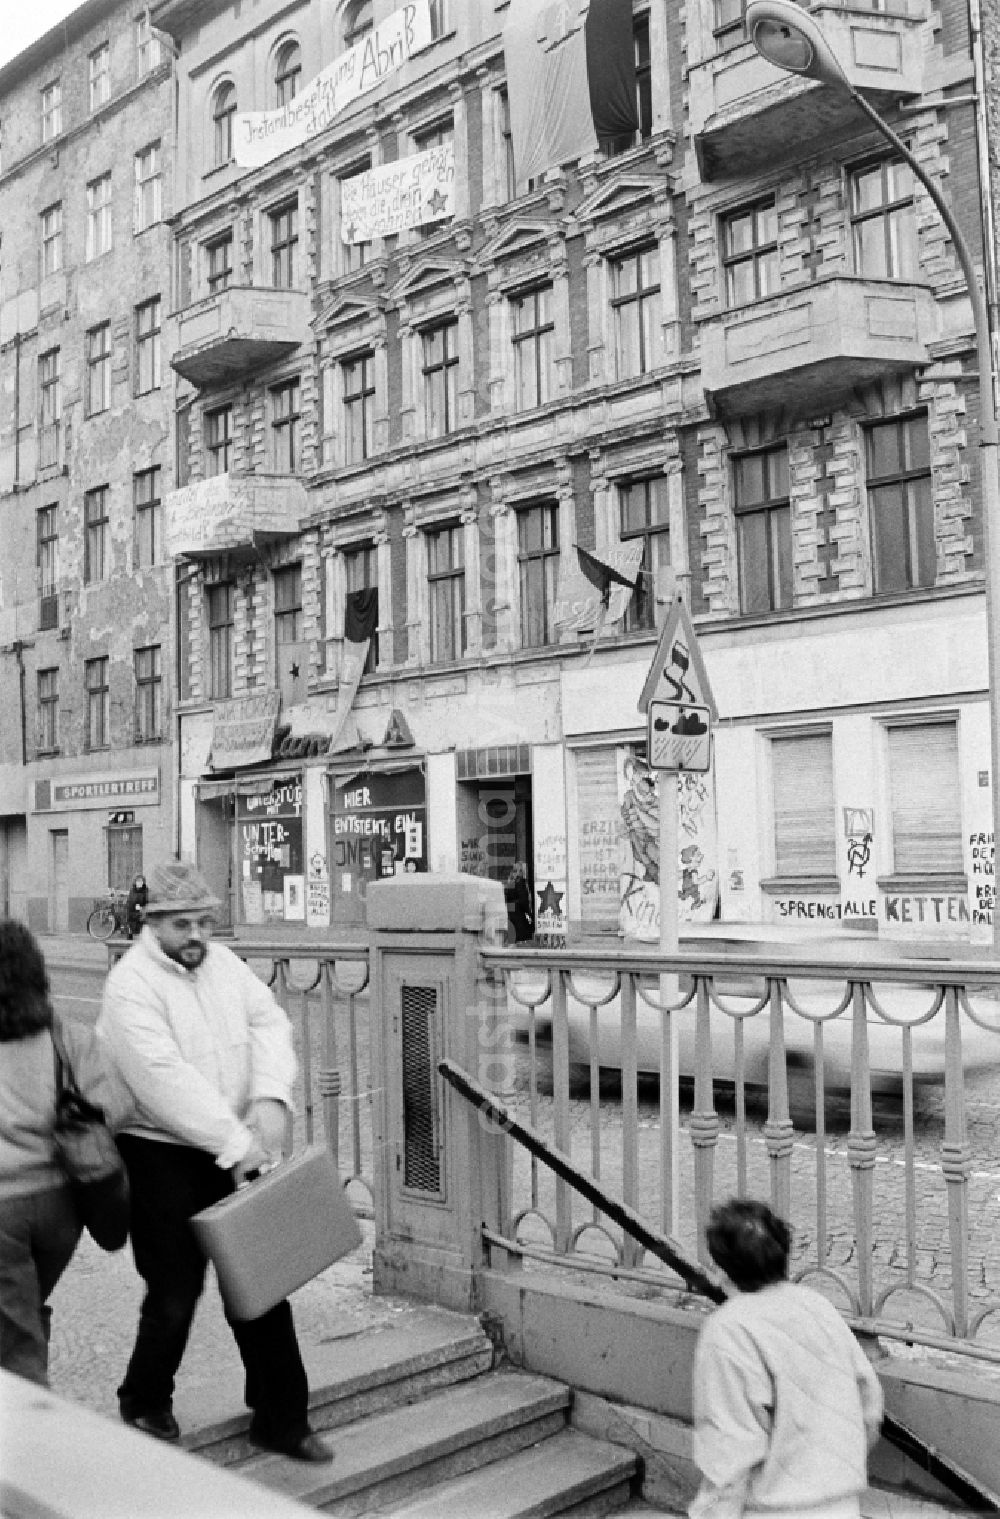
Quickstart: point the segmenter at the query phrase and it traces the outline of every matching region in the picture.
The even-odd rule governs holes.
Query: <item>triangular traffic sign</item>
[[[718,714],[700,648],[686,607],[678,595],[674,600],[667,614],[650,668],[639,699],[638,709],[645,714],[651,699],[686,703],[708,708],[714,722]]]

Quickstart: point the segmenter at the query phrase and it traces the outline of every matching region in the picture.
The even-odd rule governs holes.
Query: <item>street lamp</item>
[[[991,791],[995,863],[1000,837],[1000,739],[998,691],[1000,672],[1000,637],[997,602],[1000,591],[1000,479],[998,472],[998,432],[988,311],[966,239],[937,186],[895,131],[853,86],[814,17],[793,0],[750,0],[744,16],[747,34],[762,57],[784,71],[814,79],[845,92],[907,164],[927,192],[948,230],[965,278],[974,317],[979,377],[981,466],[991,750]],[[993,946],[1000,957],[1000,911],[993,907]]]

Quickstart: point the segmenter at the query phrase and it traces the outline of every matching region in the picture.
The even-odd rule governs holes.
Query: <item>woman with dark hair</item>
[[[48,1383],[49,1298],[75,1250],[82,1229],[72,1197],[56,1156],[52,1139],[56,1105],[56,1057],[50,1032],[53,1020],[48,977],[42,953],[32,933],[20,922],[0,920],[0,1367],[44,1386]],[[82,1027],[67,1025],[61,1033],[79,1085],[93,1095],[98,1084],[94,1049]]]
[[[809,1287],[787,1280],[791,1235],[788,1224],[762,1202],[735,1199],[713,1208],[707,1230],[708,1253],[738,1291],[707,1319],[697,1342],[693,1375],[694,1457],[704,1479],[689,1512],[691,1519],[738,1519],[745,1515],[779,1511],[804,1519],[859,1519],[859,1495],[865,1490],[867,1449],[876,1439],[882,1416],[882,1394],[878,1378],[854,1335],[829,1300]]]

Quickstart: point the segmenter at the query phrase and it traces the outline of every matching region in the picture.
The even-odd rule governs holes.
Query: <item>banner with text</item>
[[[411,156],[364,172],[341,182],[341,235],[344,243],[355,244],[393,235],[403,230],[452,218],[454,214],[455,155],[453,143],[446,143]]]
[[[236,112],[234,124],[234,158],[239,167],[256,168],[307,142],[331,124],[337,114],[402,68],[409,59],[433,43],[429,0],[410,0],[338,57],[280,109],[262,112]]]

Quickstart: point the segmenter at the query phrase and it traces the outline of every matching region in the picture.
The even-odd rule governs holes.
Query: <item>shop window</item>
[[[513,296],[509,300],[511,323],[514,367],[515,399],[518,411],[546,403],[552,395],[554,374],[553,357],[554,321],[552,312],[553,288],[550,283]]]
[[[275,288],[293,288],[296,283],[298,234],[298,200],[292,201],[269,213],[270,271],[271,284]]]
[[[135,743],[152,742],[162,737],[162,695],[161,650],[159,645],[137,648],[134,653],[135,702]]]
[[[236,799],[237,844],[239,852],[237,867],[243,921],[250,924],[278,921],[292,921],[305,919],[305,889],[301,775],[287,775],[272,780],[256,781],[245,791],[241,788]]]
[[[148,567],[160,563],[162,547],[162,514],[160,477],[161,473],[159,465],[133,474],[134,537],[134,558],[137,567]]]
[[[580,890],[581,929],[585,932],[616,932],[619,926],[622,858],[625,830],[619,796],[617,751],[612,746],[578,751],[576,755],[577,829]]]
[[[233,419],[232,406],[228,405],[205,413],[206,470],[207,476],[216,476],[228,472],[231,464]]]
[[[655,366],[660,318],[659,250],[655,245],[610,260],[611,310],[615,359],[615,377],[621,379],[648,373]]]
[[[424,330],[421,334],[422,368],[426,437],[440,437],[454,430],[458,420],[458,321],[452,319]]]
[[[58,667],[38,670],[37,682],[38,717],[37,734],[37,745],[40,752],[55,752],[59,747],[59,712]]]
[[[88,751],[107,748],[110,743],[110,709],[109,658],[106,656],[84,661],[86,703],[85,720],[85,746]]]
[[[864,278],[911,280],[917,278],[917,235],[912,172],[908,164],[902,159],[886,159],[856,168],[849,175],[851,218],[856,273]]]
[[[887,727],[887,738],[892,854],[893,874],[927,877],[964,874],[963,841],[957,723],[949,721]]]
[[[774,736],[770,741],[775,869],[776,877],[794,879],[837,876],[832,737],[830,732]]]
[[[741,612],[748,615],[788,608],[792,604],[793,582],[790,503],[788,495],[787,450],[784,444],[777,447],[734,457],[734,508],[736,523]]]
[[[464,529],[459,523],[431,529],[426,533],[430,614],[430,657],[433,664],[459,660],[466,653]]]
[[[112,245],[112,181],[110,172],[88,183],[86,192],[85,259],[89,262],[110,250]]]
[[[136,375],[136,394],[143,394],[160,388],[162,382],[161,367],[161,298],[157,296],[135,307]]]
[[[373,432],[375,400],[375,356],[371,351],[342,360],[341,367],[344,426],[344,464],[357,464],[370,457],[374,451]]]
[[[642,540],[643,553],[635,588],[626,609],[624,631],[629,632],[652,629],[655,625],[656,587],[662,573],[670,564],[669,507],[668,481],[661,475],[635,480],[619,486],[620,538],[622,542]]]
[[[374,545],[365,545],[344,550],[345,587],[348,598],[374,591],[377,598],[378,584],[377,553]],[[362,674],[372,674],[376,671],[379,654],[378,632],[371,633],[368,653]]]
[[[216,295],[228,288],[232,282],[233,268],[233,237],[231,231],[207,244],[205,248],[208,290],[211,295]]]
[[[556,504],[543,503],[518,510],[517,517],[521,645],[525,648],[545,646],[554,639],[554,631],[550,619],[550,611],[555,601],[559,559],[558,508]]]
[[[112,823],[106,828],[108,869],[107,879],[111,890],[127,891],[136,876],[144,874],[142,825]]]
[[[722,253],[725,278],[726,303],[729,308],[737,308],[774,294],[778,287],[777,213],[774,198],[771,197],[722,217]]]
[[[63,222],[61,202],[57,202],[43,210],[40,217],[41,235],[41,266],[43,278],[59,271],[63,265]]]
[[[271,389],[269,394],[270,400],[273,468],[279,474],[294,474],[301,463],[300,452],[301,391],[300,381],[296,378]]]
[[[86,416],[91,417],[109,409],[111,402],[111,356],[110,323],[106,322],[86,332]]]
[[[277,109],[291,102],[298,91],[302,70],[301,48],[296,41],[288,41],[280,47],[275,58],[274,89],[274,102]]]
[[[229,698],[232,694],[235,609],[235,591],[232,584],[221,583],[209,587],[207,591],[207,611],[209,646],[209,697],[216,700]]]
[[[871,424],[865,430],[868,504],[872,549],[874,591],[881,593],[935,585],[937,564],[929,437],[926,413]]]
[[[237,96],[235,86],[230,82],[225,82],[218,87],[214,95],[212,105],[213,139],[213,162],[216,167],[221,167],[231,162],[233,157],[233,132],[234,120],[237,109]]]
[[[107,579],[110,563],[110,526],[108,497],[109,493],[106,485],[84,493],[85,540],[84,545],[84,584],[91,584]]]

